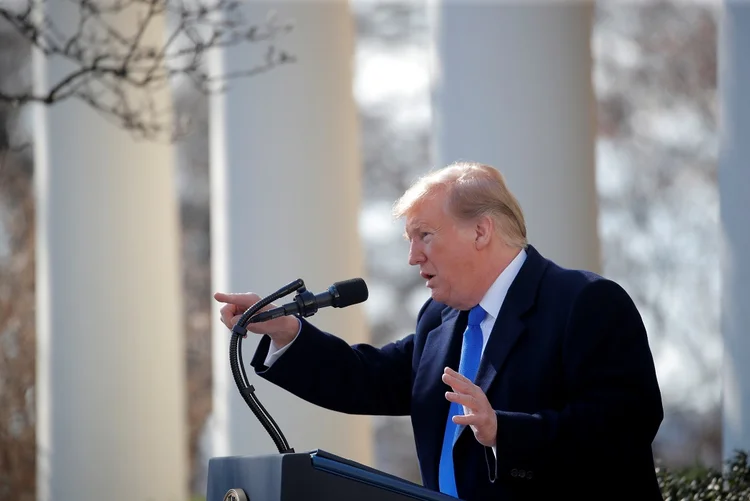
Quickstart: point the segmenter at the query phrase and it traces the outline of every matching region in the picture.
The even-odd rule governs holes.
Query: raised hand
[[[463,406],[464,415],[457,415],[452,418],[455,424],[470,426],[478,442],[487,447],[492,447],[496,446],[497,426],[497,417],[495,412],[481,388],[464,376],[448,367],[446,367],[442,376],[442,381],[454,390],[445,394],[447,400],[458,403]]]

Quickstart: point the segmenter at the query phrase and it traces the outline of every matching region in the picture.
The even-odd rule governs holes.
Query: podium
[[[456,501],[456,498],[427,489],[417,484],[321,450],[315,450],[310,452],[252,456],[235,456],[211,458],[208,465],[208,481],[206,501],[399,501],[405,500]]]

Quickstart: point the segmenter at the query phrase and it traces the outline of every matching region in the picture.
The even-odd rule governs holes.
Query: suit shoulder
[[[428,331],[433,329],[442,323],[442,317],[443,311],[450,308],[449,306],[429,298],[422,306],[417,316],[417,330],[420,331],[424,330]]]
[[[628,294],[622,286],[613,280],[591,271],[575,269],[567,269],[555,264],[551,263],[546,272],[542,282],[542,288],[559,298],[566,297],[572,302],[583,297],[601,295],[609,297],[617,297],[621,299],[630,299]]]
[[[606,279],[600,275],[591,271],[585,270],[564,268],[551,261],[543,278],[544,284],[551,287],[564,288],[571,290],[581,290],[590,284]]]

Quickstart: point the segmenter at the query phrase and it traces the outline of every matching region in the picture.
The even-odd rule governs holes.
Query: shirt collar
[[[492,317],[494,322],[497,317],[509,289],[511,285],[521,268],[526,259],[527,255],[525,248],[521,250],[511,262],[500,274],[488,290],[482,299],[479,304],[487,313],[487,315]]]

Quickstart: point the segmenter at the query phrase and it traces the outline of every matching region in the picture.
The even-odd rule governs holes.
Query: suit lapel
[[[512,349],[521,337],[525,330],[525,325],[518,316],[511,314],[504,314],[508,311],[503,307],[494,326],[486,347],[484,356],[482,357],[475,382],[483,391],[486,394],[495,378],[500,372]]]
[[[445,385],[441,379],[444,367],[448,366],[457,369],[460,357],[462,338],[461,334],[466,324],[466,314],[450,308],[445,308],[442,313],[442,323],[437,327],[428,333],[420,362],[420,367],[414,384],[426,389],[425,393],[431,395],[437,392],[443,393]]]

